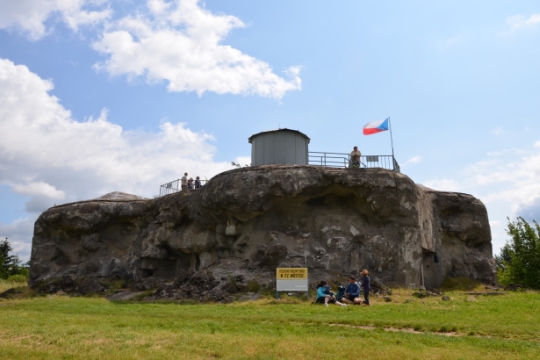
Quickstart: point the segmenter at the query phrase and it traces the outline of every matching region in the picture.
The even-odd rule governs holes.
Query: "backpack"
[[[341,301],[345,294],[345,289],[347,289],[343,286],[339,286],[338,289],[337,296],[336,294],[336,299],[337,301]]]

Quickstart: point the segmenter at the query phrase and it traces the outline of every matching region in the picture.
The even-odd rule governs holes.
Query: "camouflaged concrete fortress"
[[[104,292],[121,280],[123,288],[156,289],[155,296],[176,299],[189,298],[222,301],[239,291],[273,288],[276,267],[309,267],[310,283],[323,279],[342,283],[348,274],[356,274],[363,268],[369,269],[375,284],[438,287],[446,277],[468,277],[489,283],[496,282],[489,223],[485,206],[477,199],[467,194],[435,191],[415,184],[410,178],[397,172],[380,169],[336,169],[305,165],[264,165],[226,171],[211,179],[202,189],[177,193],[154,199],[142,199],[131,195],[115,193],[98,199],[56,206],[43,213],[36,222],[31,260],[31,285],[43,291]]]

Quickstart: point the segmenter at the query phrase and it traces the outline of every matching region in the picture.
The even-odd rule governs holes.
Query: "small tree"
[[[10,276],[20,274],[28,277],[28,271],[25,267],[21,266],[21,261],[17,255],[9,255],[9,252],[13,249],[9,243],[7,238],[0,241],[0,279],[6,279]]]
[[[495,257],[498,268],[498,274],[499,282],[504,285],[512,283],[520,284],[526,287],[540,289],[540,226],[537,222],[533,220],[534,226],[531,226],[523,217],[518,217],[515,222],[509,221],[507,232],[511,238],[501,250],[501,254]]]
[[[10,275],[8,269],[9,265],[11,261],[11,256],[10,258],[9,253],[12,249],[9,243],[7,238],[4,238],[6,239],[0,241],[0,279],[5,279]]]

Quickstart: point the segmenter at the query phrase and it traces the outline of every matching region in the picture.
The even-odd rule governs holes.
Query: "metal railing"
[[[350,161],[350,155],[346,153],[314,152],[309,152],[309,165],[322,166],[338,168],[347,168],[352,167]],[[400,172],[400,166],[392,155],[362,155],[360,161],[360,168],[381,168],[398,172]],[[160,186],[159,197],[163,196],[181,191],[181,179],[177,179]],[[209,180],[200,180],[202,187]],[[197,190],[194,187],[187,190]]]
[[[325,166],[328,167],[345,168],[352,167],[350,160],[350,155],[347,153],[312,152],[309,152],[309,165]],[[360,168],[381,168],[398,172],[400,172],[400,166],[392,155],[362,155],[360,161]]]
[[[169,195],[170,194],[182,191],[181,186],[181,179],[178,179],[162,185],[161,184],[160,189],[159,196]],[[194,191],[198,189],[194,187],[195,182],[193,182],[193,187],[189,188],[188,187],[188,191]],[[204,186],[207,181],[208,180],[199,180],[201,184],[201,187]]]

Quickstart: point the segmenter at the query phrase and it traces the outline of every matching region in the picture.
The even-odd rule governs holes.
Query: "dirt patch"
[[[463,294],[469,295],[480,296],[492,296],[505,295],[505,292],[464,292]]]
[[[116,301],[124,301],[133,300],[138,296],[144,293],[144,291],[135,291],[126,290],[122,291],[119,291],[115,294],[106,297],[107,300]]]
[[[445,336],[462,336],[466,335],[465,333],[449,332],[438,332],[422,331],[416,330],[412,328],[402,328],[388,327],[386,328],[382,327],[378,327],[371,325],[360,325],[338,324],[329,324],[329,326],[335,326],[353,328],[367,330],[372,330],[381,329],[385,331],[392,332],[400,332],[416,334],[431,334]]]

